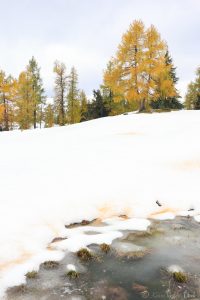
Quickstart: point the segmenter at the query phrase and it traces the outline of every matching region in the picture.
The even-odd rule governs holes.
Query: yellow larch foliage
[[[122,36],[122,40],[119,46],[115,57],[111,61],[104,73],[104,84],[110,88],[113,92],[115,101],[125,100],[129,102],[137,101],[138,105],[141,109],[152,100],[158,99],[161,94],[170,97],[175,95],[175,90],[174,85],[169,73],[170,69],[170,65],[166,66],[165,56],[167,49],[167,45],[162,39],[156,28],[152,25],[146,30],[143,21],[135,21],[130,26],[128,31]]]

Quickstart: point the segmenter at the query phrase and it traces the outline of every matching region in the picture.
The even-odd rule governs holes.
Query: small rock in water
[[[139,295],[143,298],[147,298],[149,297],[149,293],[147,287],[140,284],[134,283],[132,287],[132,289],[135,293]]]
[[[105,299],[114,300],[127,300],[128,298],[127,299],[127,294],[125,290],[126,289],[121,288],[123,287],[113,286],[115,287],[108,287],[107,290],[107,296],[106,294],[107,298]]]
[[[120,256],[130,258],[135,258],[135,259],[144,257],[145,255],[149,253],[149,251],[146,247],[140,246],[137,245],[129,242],[123,242],[119,241],[121,242],[116,242],[113,246],[117,255]]]
[[[132,285],[132,289],[136,292],[140,293],[146,291],[147,291],[147,287],[140,284],[135,283]]]

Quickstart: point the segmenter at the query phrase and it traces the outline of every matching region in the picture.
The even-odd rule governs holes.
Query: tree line
[[[196,71],[196,76],[195,80],[190,82],[188,86],[188,87],[185,99],[185,105],[186,109],[191,109],[200,110],[200,67],[198,67]]]
[[[72,124],[109,115],[110,110],[106,107],[105,100],[100,90],[94,90],[93,93],[94,96],[92,101],[89,102],[84,91],[78,88],[78,75],[76,69],[72,67],[69,75],[66,70],[66,65],[62,62],[56,61],[54,65],[53,71],[55,75],[54,92],[54,96],[53,103],[48,103],[45,93],[37,61],[32,57],[24,71],[22,71],[17,79],[10,75],[6,76],[5,72],[1,70],[0,73],[0,130],[12,130],[17,128],[22,130],[41,127],[51,127],[55,125],[59,125]]]
[[[66,66],[63,62],[57,61],[54,64],[53,71],[55,76],[54,89],[54,99],[53,103],[48,103],[45,93],[39,67],[36,60],[33,56],[28,63],[24,71],[22,71],[17,79],[10,75],[8,77],[2,69],[0,72],[0,130],[25,129],[41,127],[50,127],[57,125],[73,124],[97,118],[124,113],[135,110],[141,111],[180,109],[185,107],[188,109],[200,109],[200,68],[197,69],[197,79],[189,84],[187,94],[185,100],[184,105],[180,102],[180,96],[176,88],[178,80],[172,58],[169,52],[167,44],[161,37],[156,28],[152,25],[147,29],[142,21],[134,21],[130,26],[127,32],[122,36],[122,40],[115,55],[110,59],[104,72],[102,84],[99,89],[93,91],[93,100],[88,100],[84,90],[80,90],[78,86],[78,75],[76,70],[73,66],[68,74]]]

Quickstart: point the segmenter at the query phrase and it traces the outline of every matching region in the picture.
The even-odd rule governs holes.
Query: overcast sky
[[[195,70],[200,63],[200,0],[17,0],[0,0],[1,15],[0,20],[0,68],[16,76],[24,69],[31,56],[35,56],[40,66],[46,92],[49,97],[53,96],[53,89],[54,75],[52,71],[55,59],[65,62],[68,72],[73,64],[77,69],[79,76],[79,87],[85,90],[88,96],[92,94],[92,90],[97,88],[102,81],[102,72],[111,56],[115,53],[122,35],[128,28],[130,23],[136,19],[140,19],[148,26],[153,23],[161,34],[162,38],[166,40],[180,79],[178,87],[182,95],[184,95],[188,84],[194,77]]]

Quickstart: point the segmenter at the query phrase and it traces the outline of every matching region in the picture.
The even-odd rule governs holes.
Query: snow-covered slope
[[[132,218],[172,217],[176,214],[182,214],[191,208],[195,209],[192,213],[196,215],[200,214],[200,111],[181,111],[172,113],[152,114],[133,114],[101,119],[70,126],[48,129],[26,131],[22,132],[18,131],[0,134],[0,272],[0,294],[8,287],[21,282],[26,272],[48,258],[59,259],[63,254],[59,251],[49,251],[46,246],[54,237],[65,234],[63,225],[84,219],[107,218],[121,214],[125,214]],[[138,226],[144,229],[149,225],[141,219],[143,226]],[[76,251],[76,246],[71,249],[69,243],[67,248]],[[138,222],[131,225],[137,229]],[[157,200],[161,203],[161,208],[156,204]]]

